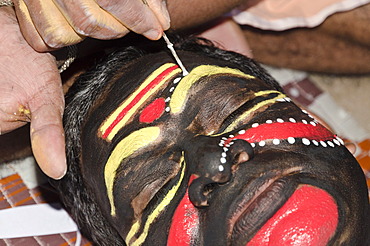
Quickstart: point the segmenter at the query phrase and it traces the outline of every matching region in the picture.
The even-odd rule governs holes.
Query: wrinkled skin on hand
[[[43,171],[51,177],[55,178],[59,178],[64,174],[66,167],[64,143],[64,133],[61,120],[64,108],[64,98],[61,85],[61,80],[57,69],[55,60],[53,56],[47,53],[38,53],[33,50],[23,38],[18,26],[13,9],[2,7],[0,10],[0,23],[2,30],[0,34],[1,45],[0,46],[0,62],[1,66],[0,83],[0,133],[3,134],[13,130],[31,121],[31,140],[33,152],[35,157]]]
[[[86,37],[90,37],[100,39],[112,39],[122,37],[130,31],[136,32],[154,40],[159,39],[162,35],[163,30],[167,30],[170,25],[169,16],[166,5],[166,1],[162,0],[146,0],[145,2],[140,0],[119,0],[115,1],[103,0],[79,0],[73,1],[59,0],[55,1],[51,0],[14,0],[17,17],[23,34],[30,45],[39,51],[45,51],[78,43]]]
[[[69,170],[63,179],[54,183],[60,191],[62,198],[84,233],[100,245],[244,245],[264,246],[269,245],[366,245],[369,239],[369,201],[364,174],[354,158],[343,145],[342,141],[289,99],[278,84],[258,65],[244,56],[197,44],[184,42],[177,50],[189,74],[184,76],[163,44],[161,51],[145,55],[142,51],[131,48],[111,55],[107,60],[78,79],[69,92],[64,120],[65,124]]]

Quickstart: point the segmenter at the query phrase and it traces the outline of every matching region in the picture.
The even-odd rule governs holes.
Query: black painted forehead
[[[221,54],[207,53],[211,51],[199,51],[195,52],[189,51],[179,51],[178,53],[187,70],[191,70],[200,65],[211,65],[236,69],[246,74],[260,79],[259,84],[267,84],[268,87],[281,91],[281,88],[276,81],[265,72],[266,71],[253,61],[245,57],[237,59],[233,59],[234,57],[227,53]],[[171,54],[167,52],[161,52],[157,53],[143,55],[138,53],[135,59],[124,61],[120,68],[115,72],[119,75],[114,78],[115,84],[117,79],[122,79],[129,83],[121,83],[120,87],[127,86],[128,91],[140,85],[144,79],[148,77],[150,74],[161,66],[166,63],[176,63]],[[123,53],[123,59],[125,56]],[[118,58],[122,60],[122,57]]]
[[[131,122],[135,115],[139,114],[139,121],[150,123],[156,118],[153,115],[147,116],[148,111],[155,107],[158,112],[159,107],[166,107],[159,110],[177,114],[181,111],[188,100],[189,95],[194,92],[194,88],[197,88],[198,94],[202,89],[204,96],[198,95],[198,100],[192,95],[190,102],[194,101],[194,104],[201,104],[207,102],[205,96],[210,96],[209,101],[215,102],[222,101],[221,96],[230,97],[237,96],[235,90],[248,88],[249,91],[258,91],[265,90],[270,87],[263,81],[255,78],[255,76],[243,71],[235,64],[227,62],[221,59],[215,59],[189,52],[181,52],[181,57],[191,74],[182,78],[182,73],[180,69],[174,62],[171,56],[164,52],[145,56],[134,61],[124,65],[108,83],[103,94],[97,102],[98,111],[107,113],[111,110],[111,115],[105,119],[103,124],[100,129],[101,136],[111,141],[114,134]],[[239,78],[239,88],[230,89],[226,87],[229,86],[221,81],[225,79],[229,81],[234,78]],[[203,83],[198,83],[206,78],[212,78]],[[224,77],[223,79],[217,78],[212,80],[213,77]],[[219,110],[217,107],[211,111]],[[198,101],[203,99],[203,103]],[[157,113],[162,115],[163,112]]]

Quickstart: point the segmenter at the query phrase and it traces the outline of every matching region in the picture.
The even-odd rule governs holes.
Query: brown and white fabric
[[[257,0],[255,1],[247,1],[248,6],[243,6],[231,12],[231,14],[236,22],[242,25],[247,25],[262,29],[280,31],[300,27],[314,27],[320,24],[329,16],[335,13],[340,12],[347,11],[369,3],[369,0],[323,0],[319,1],[299,0]]]
[[[0,169],[0,246],[39,246],[37,245],[66,246],[78,245],[85,246],[92,245],[89,241],[82,237],[75,224],[68,214],[62,207],[56,194],[50,185],[44,183],[45,179],[39,178],[43,175],[36,170],[35,164],[29,157],[21,162],[5,163],[1,163]],[[41,185],[37,185],[38,180],[43,180]],[[17,172],[20,167],[22,170]],[[21,177],[24,175],[25,180]]]

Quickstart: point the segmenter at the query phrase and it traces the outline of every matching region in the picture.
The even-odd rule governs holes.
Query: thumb
[[[34,110],[30,106],[31,116],[31,143],[34,156],[38,164],[44,173],[50,177],[56,179],[62,178],[65,174],[67,169],[65,151],[65,141],[62,120],[62,115],[64,107],[63,95],[57,100],[53,100],[49,102],[44,102],[40,105],[36,106]]]

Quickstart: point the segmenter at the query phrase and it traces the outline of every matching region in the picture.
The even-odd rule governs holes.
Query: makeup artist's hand
[[[141,34],[150,39],[156,40],[162,36],[162,32],[170,27],[170,21],[165,0],[14,0],[17,17],[23,34],[28,43],[37,51],[48,51],[54,48],[58,48],[78,43],[86,37],[90,37],[100,39],[112,39],[121,37],[131,31]]]
[[[48,53],[38,53],[25,41],[20,31],[14,11],[11,7],[0,7],[0,38],[1,42],[0,49],[0,133],[3,134],[18,128],[31,121],[31,131],[30,133],[33,153],[41,169],[49,176],[53,178],[61,178],[64,174],[66,170],[65,148],[64,133],[62,123],[62,115],[64,108],[64,98],[62,89],[61,80],[54,57]]]

